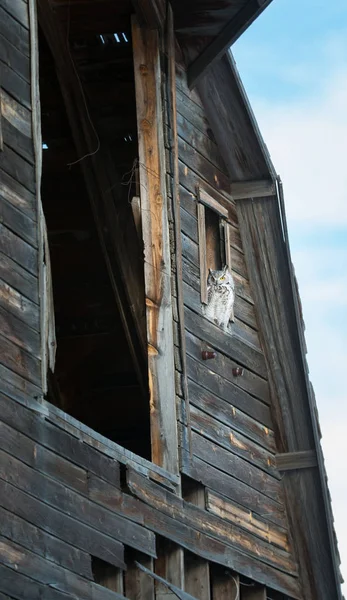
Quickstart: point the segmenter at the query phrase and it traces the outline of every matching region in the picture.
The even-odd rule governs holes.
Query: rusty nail
[[[214,359],[216,357],[216,353],[212,351],[203,350],[202,353],[202,359],[205,360]]]
[[[232,369],[232,372],[233,376],[238,377],[238,376],[242,376],[243,374],[243,368],[239,367],[236,367]]]

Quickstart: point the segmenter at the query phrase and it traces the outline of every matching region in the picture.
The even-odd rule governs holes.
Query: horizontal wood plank
[[[4,224],[0,223],[0,251],[8,256],[19,264],[33,275],[37,276],[38,262],[38,254],[37,250],[8,228]],[[8,211],[4,214],[9,218],[14,218],[12,213],[10,216]]]
[[[119,464],[115,461],[106,456],[44,419],[44,417],[23,406],[17,405],[15,411],[6,397],[0,394],[0,403],[2,419],[7,425],[45,447],[47,454],[47,462],[52,453],[57,453],[56,464],[59,464],[59,457],[62,457],[60,464],[66,464],[65,459],[72,462],[71,470],[75,465],[86,471],[97,474],[99,477],[104,478],[114,486],[118,488],[120,484],[119,475]],[[71,480],[75,487],[80,479],[76,477],[76,481]],[[35,450],[43,455],[45,454],[42,450]],[[83,475],[81,475],[81,482],[81,486],[83,482]],[[21,460],[29,460],[29,455],[26,459],[25,457]],[[76,466],[76,472],[79,472]],[[36,466],[34,462],[32,466]]]
[[[8,202],[0,198],[0,222],[9,230],[17,235],[31,246],[37,249],[38,243],[38,239],[37,225],[35,221],[31,219]],[[18,249],[18,253],[10,247],[8,251],[12,252],[12,259],[14,255],[16,261],[21,260],[20,247]],[[7,251],[3,244],[1,246],[4,253]]]
[[[284,528],[277,526],[266,519],[244,508],[240,505],[227,498],[222,496],[216,492],[206,489],[206,509],[239,527],[246,530],[276,546],[290,552],[290,545],[288,536],[288,532]]]
[[[186,341],[188,354],[198,361],[202,360],[201,350],[214,351],[217,355],[208,362],[209,369],[262,401],[269,405],[270,399],[268,383],[266,379],[266,373],[264,357],[256,348],[246,344],[231,334],[227,334],[205,318],[202,318],[186,307],[185,313],[186,317]],[[233,376],[233,368],[244,365],[242,376]]]
[[[0,155],[0,169],[2,169],[9,175],[16,180],[28,190],[31,192],[35,192],[36,185],[35,180],[35,171],[34,166],[29,163],[15,152],[8,146],[4,143],[3,150]]]
[[[30,300],[26,298],[5,282],[0,279],[0,306],[20,320],[36,331],[39,331],[39,307]]]
[[[40,385],[41,379],[41,362],[39,360],[23,350],[7,338],[0,334],[0,361],[3,365],[36,385]]]
[[[269,407],[258,399],[254,398],[242,389],[236,386],[209,369],[208,361],[201,361],[195,360],[188,355],[187,360],[187,373],[190,379],[202,386],[206,389],[226,402],[232,407],[238,408],[261,423],[266,427],[273,428],[273,424]]]
[[[60,483],[49,478],[25,465],[17,459],[0,450],[0,477],[5,481],[14,485],[23,491],[30,494],[63,513],[68,515],[96,530],[108,535],[112,532],[112,537],[118,541],[126,544],[149,555],[155,556],[155,538],[153,533],[135,523],[131,523],[126,519],[109,511],[69,489]]]
[[[29,57],[29,33],[27,28],[22,25],[8,12],[4,9],[10,0],[8,0],[4,5],[3,1],[0,7],[0,33],[13,45],[21,52],[25,55]]]
[[[41,351],[41,344],[40,335],[36,331],[29,327],[22,321],[6,310],[0,305],[0,331],[3,336],[30,354],[40,359]]]
[[[1,0],[2,7],[24,27],[28,29],[29,27],[28,5],[25,0]]]
[[[230,426],[234,430],[238,431],[256,442],[274,454],[276,451],[276,445],[274,431],[265,426],[242,411],[223,399],[212,393],[202,386],[200,380],[194,381],[189,378],[189,400],[192,405],[198,408],[215,420],[219,421],[226,426]]]
[[[88,579],[93,579],[90,555],[48,533],[25,520],[12,512],[0,507],[1,533],[3,536],[41,556],[66,568]]]
[[[37,219],[37,208],[35,195],[22,185],[14,178],[4,171],[0,169],[0,196],[20,211],[22,212],[35,222]]]
[[[150,505],[155,510],[161,511],[194,529],[221,541],[246,553],[258,557],[263,561],[289,572],[295,572],[296,568],[289,554],[274,548],[267,544],[261,543],[255,536],[247,536],[242,530],[235,527],[230,527],[220,519],[214,517],[192,503],[185,501],[154,484],[130,468],[127,473],[127,479],[131,492],[140,499]]]
[[[28,57],[21,52],[0,33],[0,52],[1,60],[9,67],[19,75],[24,80],[29,83],[30,81],[30,61]]]
[[[21,573],[36,581],[60,591],[85,600],[92,600],[96,597],[101,600],[122,600],[124,597],[82,577],[38,555],[3,537],[0,537],[0,553],[2,563],[8,567],[14,569],[16,573]],[[15,565],[13,559],[15,556]]]
[[[2,79],[1,84],[3,89],[4,89],[20,103],[25,107],[29,109],[31,108],[31,103],[30,84],[19,76],[19,75],[6,64],[2,61],[0,56],[0,66],[2,75]]]
[[[201,420],[196,418],[195,412],[200,412],[192,406],[191,417],[193,431],[192,434],[192,450],[194,455],[224,472],[242,481],[251,487],[256,489],[283,506],[284,502],[283,493],[280,482],[267,471],[262,470],[255,463],[250,461],[246,462],[242,455],[247,455],[247,444],[238,443],[235,433],[230,433],[231,443],[228,449],[222,442],[219,444],[214,441],[211,436],[207,437],[209,430],[213,430],[213,426],[203,428],[203,426],[198,430]],[[237,446],[243,450],[236,454]],[[203,424],[208,420],[203,419]]]
[[[278,503],[240,481],[221,471],[217,468],[196,457],[191,462],[187,456],[184,460],[184,464],[182,470],[185,474],[198,481],[207,487],[223,495],[232,500],[246,509],[257,514],[273,523],[287,529],[287,523],[284,508]]]
[[[11,484],[0,479],[0,504],[4,509],[14,512],[18,517],[71,546],[104,560],[117,567],[124,568],[124,549],[121,543],[109,536],[102,533],[48,505],[40,500],[20,490]]]

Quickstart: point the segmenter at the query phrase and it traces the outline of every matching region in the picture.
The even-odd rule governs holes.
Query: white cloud
[[[321,97],[293,101],[275,105],[261,101],[255,101],[255,113],[277,170],[281,175],[284,185],[288,220],[293,224],[304,221],[313,225],[319,223],[334,224],[338,225],[347,224],[347,169],[346,165],[347,149],[347,71],[335,73],[326,85]]]

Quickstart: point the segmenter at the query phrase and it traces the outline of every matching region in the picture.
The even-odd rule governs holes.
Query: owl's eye
[[[224,281],[225,280],[225,276],[221,276],[223,277],[220,277],[220,281]]]

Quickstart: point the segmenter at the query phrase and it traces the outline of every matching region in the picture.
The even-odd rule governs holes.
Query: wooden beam
[[[228,210],[219,202],[213,198],[204,190],[198,187],[197,191],[198,201],[210,208],[224,218],[228,218],[229,214]]]
[[[298,469],[303,469],[317,466],[317,459],[316,454],[314,450],[310,450],[306,451],[302,451],[292,452],[277,454],[275,458],[277,469],[280,471],[286,471]]]
[[[80,158],[79,163],[86,184],[100,242],[116,301],[139,381],[144,392],[147,393],[145,350],[141,332],[142,328],[140,312],[134,305],[139,299],[130,288],[131,282],[129,275],[132,270],[124,240],[123,229],[113,201],[110,183],[106,169],[109,162],[109,155],[102,156],[96,132],[90,117],[81,85],[67,45],[66,38],[62,33],[58,19],[46,0],[38,0],[37,5],[39,22],[54,58],[59,83],[77,153]]]
[[[207,272],[206,249],[206,240],[205,217],[205,206],[199,202],[197,206],[198,222],[198,231],[199,253],[200,277],[200,294],[202,304],[207,304]]]
[[[211,588],[210,581],[210,573],[209,562],[191,553],[187,552],[185,554],[185,590],[200,600],[210,600],[211,598],[210,592]],[[186,501],[204,510],[205,510],[205,487],[199,483],[187,478],[187,482],[183,489],[183,496]]]
[[[240,587],[239,576],[230,571],[213,564],[211,567],[211,578],[212,600],[240,600]]]
[[[202,52],[189,66],[187,70],[188,87],[192,88],[211,65],[215,61],[223,55],[227,50],[240,36],[265,8],[270,4],[271,0],[249,0],[243,6],[224,28],[221,32]]]
[[[247,181],[233,182],[231,185],[231,195],[234,200],[262,197],[271,196],[276,194],[276,187],[274,181],[270,180]]]
[[[136,561],[135,560],[135,565],[141,570],[149,576],[153,578],[153,579],[161,584],[170,591],[173,595],[181,600],[198,600],[192,596],[176,586],[172,584],[162,577],[158,575],[143,565]]]
[[[175,401],[175,383],[172,303],[170,246],[167,207],[165,165],[165,154],[161,94],[161,74],[159,44],[159,37],[156,31],[141,28],[134,17],[132,28],[139,149],[139,168],[142,228],[144,247],[144,260],[149,382],[151,417],[152,461],[174,473],[178,473],[178,443]]]

